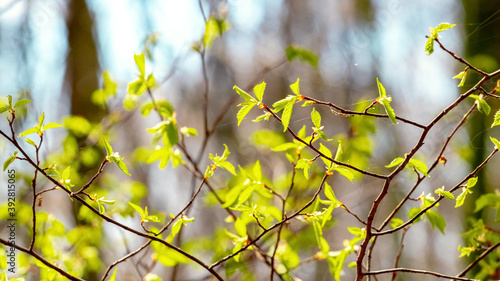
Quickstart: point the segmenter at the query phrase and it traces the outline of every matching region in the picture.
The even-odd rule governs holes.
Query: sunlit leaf
[[[254,88],[254,92],[256,96],[259,101],[262,101],[263,96],[265,88],[266,88],[266,84],[267,83],[263,82],[262,83],[255,86]]]
[[[320,128],[321,126],[321,117],[319,113],[313,108],[312,112],[311,113],[311,117],[312,121],[316,128]]]
[[[140,53],[142,54],[134,54],[134,60],[138,68],[141,75],[142,76],[144,77],[145,75],[145,58],[144,53]]]

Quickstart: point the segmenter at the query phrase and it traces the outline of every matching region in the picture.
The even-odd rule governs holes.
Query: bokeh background
[[[424,48],[429,27],[445,22],[458,24],[443,35],[442,42],[448,48],[486,71],[498,70],[500,55],[500,2],[483,0],[406,1],[388,0],[277,1],[254,0],[202,1],[189,0],[179,1],[131,0],[0,0],[0,82],[2,95],[20,95],[34,100],[18,130],[32,126],[41,112],[45,112],[47,120],[60,123],[68,115],[81,116],[105,129],[112,129],[115,148],[128,159],[141,159],[135,148],[150,145],[152,139],[143,129],[156,125],[157,116],[141,117],[139,113],[124,113],[122,103],[128,83],[137,75],[133,55],[147,50],[152,54],[146,68],[155,74],[159,86],[153,93],[155,97],[169,100],[176,109],[179,123],[203,131],[202,95],[205,85],[200,54],[191,48],[202,38],[205,28],[203,15],[226,15],[232,27],[204,54],[209,84],[209,123],[213,122],[227,103],[232,102],[209,142],[206,152],[220,152],[225,142],[231,150],[231,161],[243,166],[260,159],[267,177],[275,178],[287,171],[286,159],[256,145],[254,133],[257,129],[281,130],[281,125],[274,122],[253,124],[249,116],[242,127],[237,127],[234,85],[249,89],[257,82],[267,81],[266,99],[270,102],[283,98],[290,93],[288,86],[300,77],[302,93],[352,109],[362,101],[371,102],[377,97],[376,76],[380,79],[393,99],[393,107],[398,115],[426,124],[461,93],[457,81],[450,79],[464,68],[439,48],[431,57],[426,55]],[[451,203],[439,207],[447,221],[446,236],[424,224],[408,232],[402,265],[454,274],[466,266],[467,258],[459,259],[456,247],[462,240],[460,235],[467,227],[465,214],[474,208],[473,203],[456,210]],[[488,128],[492,118],[475,112],[466,127],[461,128],[445,154],[449,162],[421,186],[415,195],[432,192],[443,185],[450,187],[480,163],[492,149],[487,136],[498,136],[497,130]],[[132,167],[133,181],[147,187],[141,203],[166,214],[179,210],[190,196],[193,183],[189,172],[181,169],[160,169],[154,164]],[[370,170],[387,172],[384,166],[414,146],[421,130],[404,124],[393,126],[386,120],[378,120],[377,133],[372,135]],[[353,184],[340,180],[334,188],[338,198],[363,218],[382,185],[378,181],[364,179]],[[469,107],[471,103],[459,106],[432,131],[419,156],[427,164],[434,159],[446,137]],[[95,152],[80,149],[86,146],[96,147],[97,139],[76,137],[76,150],[69,154],[65,132],[48,136],[41,154],[47,157],[53,153],[80,160]],[[98,255],[105,265],[141,244],[113,227],[105,227],[101,237],[119,250],[100,248]],[[74,208],[64,195],[44,198],[44,210],[54,214],[69,229],[79,224]],[[91,102],[90,95],[102,85],[101,74],[107,69],[118,83],[117,96],[105,110]],[[479,175],[480,180],[472,197],[498,188],[498,160],[494,159]],[[319,62],[316,67],[300,61],[286,62],[285,49],[293,43],[318,54]],[[301,266],[295,274],[304,280],[330,280],[326,263],[311,263]],[[336,210],[334,217],[339,225],[328,234],[331,247],[340,246],[348,234],[344,224],[355,222],[350,216]],[[200,230],[213,227],[211,219],[221,221],[226,214],[205,208],[201,202],[192,210]],[[389,268],[399,240],[393,237],[384,242],[385,247],[375,252],[374,268]],[[331,135],[348,134],[349,122],[322,109],[323,122]],[[121,280],[137,280],[147,268],[170,277],[171,269],[136,261],[140,270],[123,269]],[[402,179],[395,183],[385,213],[413,186],[412,180]],[[309,111],[297,109],[290,124],[295,130],[310,121]],[[177,280],[200,277],[188,267],[180,267]],[[92,174],[98,164],[91,161],[80,167],[82,178]],[[190,138],[186,145],[195,156],[202,144],[199,138]],[[2,139],[0,145],[2,163],[13,149]],[[126,179],[116,176],[108,181],[121,189]],[[20,172],[29,174],[30,170],[21,162],[13,165]],[[427,277],[406,275],[403,280],[435,280]],[[20,200],[31,201],[29,191],[20,192]],[[469,77],[464,88],[473,85],[478,77]],[[225,186],[224,177],[214,180],[218,186]],[[201,168],[208,163],[208,156],[201,159]],[[346,272],[345,280],[351,280],[354,272]],[[131,218],[121,218],[124,222],[133,223]],[[1,122],[0,128],[7,129],[6,122]],[[0,202],[7,192],[2,188]],[[151,35],[158,41],[151,45]]]

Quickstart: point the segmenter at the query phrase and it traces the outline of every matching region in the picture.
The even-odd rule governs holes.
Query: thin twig
[[[57,266],[51,263],[41,256],[32,250],[22,247],[16,244],[12,244],[5,240],[0,238],[0,243],[4,244],[6,246],[15,248],[20,251],[32,256],[41,262],[48,267],[49,267],[70,280],[79,281],[86,281],[70,274]]]
[[[439,273],[425,270],[421,270],[405,268],[395,268],[391,269],[379,270],[377,271],[363,272],[364,275],[375,275],[391,273],[396,272],[417,273],[418,274],[430,275],[435,276],[441,278],[458,280],[467,281],[474,281],[475,279],[456,277]]]
[[[404,229],[402,234],[399,248],[395,258],[394,267],[395,268],[397,268],[399,264],[400,258],[402,254],[404,246],[404,239],[409,228],[410,227],[408,227]],[[396,270],[394,273],[393,271],[392,279],[390,280],[394,281],[396,278],[397,274]]]
[[[456,276],[459,277],[466,276],[464,275],[468,272],[476,265],[482,260],[490,253],[500,246],[500,242],[497,243],[491,246],[478,257],[475,261],[470,264],[461,272]],[[456,277],[452,279],[459,280]]]

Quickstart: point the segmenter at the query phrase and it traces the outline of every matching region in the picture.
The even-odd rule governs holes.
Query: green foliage
[[[117,88],[117,84],[109,71],[105,70],[102,75],[103,83],[103,88],[97,90],[92,93],[91,99],[94,104],[101,105],[105,105],[108,100],[116,95]]]
[[[291,94],[285,93],[269,107],[265,103],[272,95],[265,96],[266,82],[255,84],[252,95],[235,85],[233,89],[243,100],[236,115],[239,127],[254,106],[263,111],[252,122],[273,121],[258,126],[283,126],[283,132],[266,129],[254,131],[239,156],[240,166],[228,161],[230,149],[225,143],[222,155],[210,153],[210,137],[219,128],[217,124],[225,115],[210,115],[202,132],[198,132],[199,124],[179,124],[177,114],[184,119],[191,112],[175,108],[170,101],[155,98],[156,78],[146,69],[146,58],[152,61],[152,47],[158,43],[157,35],[153,34],[146,39],[143,53],[134,56],[138,74],[136,79],[128,84],[124,102],[125,109],[132,110],[139,101],[138,113],[143,117],[160,118],[158,122],[146,130],[150,134],[151,144],[134,149],[131,164],[143,165],[155,163],[160,169],[184,167],[193,177],[180,182],[183,189],[187,183],[193,187],[185,191],[191,195],[178,209],[177,214],[160,211],[151,213],[146,205],[153,203],[148,197],[149,186],[137,181],[123,181],[121,177],[106,172],[105,165],[113,161],[126,175],[130,176],[128,168],[119,153],[114,151],[105,136],[118,136],[115,125],[120,124],[122,115],[113,108],[118,86],[108,71],[103,72],[103,87],[92,94],[91,100],[111,112],[103,122],[92,123],[80,116],[68,116],[62,121],[68,132],[55,153],[39,153],[46,130],[62,126],[56,123],[44,124],[44,112],[35,126],[21,133],[19,138],[36,133],[40,138],[26,138],[24,143],[9,139],[17,127],[13,124],[16,110],[28,104],[31,100],[21,99],[14,103],[10,95],[0,106],[0,113],[8,113],[7,123],[11,132],[1,133],[16,149],[5,160],[3,168],[6,172],[13,162],[38,166],[37,176],[18,173],[16,180],[32,183],[33,190],[20,188],[23,201],[27,192],[36,194],[32,203],[16,202],[17,221],[29,240],[31,232],[36,229],[33,250],[49,261],[49,266],[32,257],[22,265],[27,273],[33,263],[40,268],[40,280],[66,280],[54,268],[59,268],[69,274],[83,278],[96,275],[106,267],[99,257],[112,246],[102,232],[109,223],[136,234],[149,243],[153,253],[141,256],[141,263],[149,266],[162,265],[168,267],[191,264],[214,275],[225,273],[225,279],[256,281],[254,262],[261,262],[280,275],[279,279],[291,281],[296,279],[296,270],[308,262],[326,261],[333,280],[341,280],[343,272],[364,264],[367,258],[357,259],[375,247],[376,237],[407,230],[424,219],[435,229],[444,234],[447,223],[439,211],[439,204],[450,204],[449,200],[455,201],[455,207],[461,207],[478,181],[475,171],[453,189],[437,188],[434,195],[423,193],[417,200],[411,197],[416,187],[429,177],[429,169],[423,161],[415,159],[431,127],[446,115],[447,110],[426,127],[396,116],[391,104],[392,100],[377,77],[376,83],[379,95],[375,101],[368,97],[352,103],[346,108],[336,105],[335,95],[331,101],[320,101],[301,92],[298,78],[290,87]],[[405,156],[394,159],[386,168],[399,167],[390,173],[376,165],[373,158],[381,136],[375,135],[380,117],[387,117],[395,124],[400,120],[423,131],[423,136]],[[470,218],[462,245],[457,246],[460,257],[481,255],[488,248],[500,241],[499,232],[482,220]],[[42,199],[60,187],[71,198],[77,227],[64,223],[42,209]],[[195,48],[202,59],[218,37],[231,28],[225,14],[209,16],[202,39]],[[390,212],[380,230],[374,225],[382,211],[388,208],[386,194],[396,192],[393,185],[398,181],[405,185],[415,185],[397,208]],[[483,193],[475,202],[475,210],[500,223],[500,193]],[[382,191],[374,202],[353,185],[344,186],[345,178],[352,182],[368,177],[384,183]],[[193,208],[216,214],[227,212],[227,219],[190,229],[195,217],[188,217]],[[488,279],[500,264],[497,251],[493,251],[477,264],[479,271],[475,279]],[[293,45],[285,50],[288,61],[298,59],[314,66],[319,65],[318,56],[306,49]],[[357,216],[366,206],[347,208],[352,202],[344,203],[346,192],[361,195],[354,201],[374,204],[369,216]],[[432,29],[425,48],[429,55],[434,51],[433,44],[441,32],[455,26],[444,23]],[[488,115],[492,109],[481,94],[470,92],[479,111]],[[339,227],[337,217],[351,215],[356,224]],[[467,64],[465,69],[453,78],[460,79],[459,87],[464,86],[468,69],[478,69]],[[348,118],[347,131],[339,135],[337,118]],[[143,272],[142,280],[155,281],[162,280],[157,274]],[[417,178],[398,177],[403,168],[417,174]],[[104,280],[116,280],[119,268],[114,268]],[[202,144],[197,156],[192,154],[191,143]],[[3,251],[0,255],[0,269],[5,270],[6,257]],[[127,219],[136,217],[139,213],[140,223],[126,224]],[[500,141],[491,137],[495,149],[492,155],[500,149]],[[500,111],[495,114],[492,128],[500,123]],[[8,212],[0,212],[1,221],[9,218]],[[303,101],[302,108],[297,108],[293,116],[294,104]],[[209,123],[212,116],[217,119],[212,131]],[[489,84],[482,84],[478,86],[484,94]],[[104,161],[98,166],[102,158],[102,145],[106,151]],[[230,172],[216,175],[218,167]],[[408,220],[397,211],[408,211]],[[168,189],[164,196],[178,196]],[[362,180],[361,184],[372,184],[373,180]],[[444,157],[440,155],[434,162],[439,164]],[[7,275],[0,272],[0,279],[7,280]],[[324,113],[326,108],[331,110],[334,115]],[[211,160],[204,173],[202,167]],[[181,237],[182,229],[190,233]],[[4,203],[0,208],[8,209],[9,205]],[[264,156],[255,158],[255,151]],[[231,151],[241,148],[235,145]]]
[[[153,74],[146,75],[145,57],[144,53],[134,54],[134,60],[139,71],[138,78],[128,84],[127,90],[127,94],[124,101],[124,105],[125,109],[130,110],[135,106],[135,100],[147,90],[151,90],[152,88],[156,87],[156,80]]]
[[[379,94],[379,96],[376,101],[377,103],[382,104],[387,114],[390,119],[394,124],[398,124],[395,113],[390,104],[392,100],[392,98],[386,95],[386,91],[383,85],[379,82],[378,77],[377,79],[377,83]]]
[[[146,205],[144,209],[143,209],[139,206],[130,202],[129,201],[129,205],[136,210],[139,214],[141,218],[141,223],[148,222],[160,222],[160,219],[155,215],[149,215],[148,210]]]
[[[52,122],[45,125],[43,125],[45,117],[44,113],[41,114],[43,115],[40,115],[38,124],[35,124],[34,128],[31,128],[25,131],[17,137],[21,137],[29,135],[35,133],[37,133],[40,137],[43,136],[43,132],[46,130],[54,128],[62,127],[62,125]]]
[[[453,77],[453,79],[460,79],[460,84],[459,82],[458,87],[462,87],[464,85],[467,74],[467,70],[465,70],[461,72],[460,73]]]
[[[469,97],[474,99],[477,101],[475,102],[479,111],[480,112],[485,114],[488,115],[490,114],[491,108],[488,104],[483,98],[482,95],[470,95]]]
[[[13,96],[9,95],[7,97],[8,102],[7,104],[3,103],[0,104],[0,114],[1,114],[8,111],[13,114],[15,113],[15,109],[22,107],[32,102],[32,100],[22,99],[18,100],[14,105],[13,102],[12,97]]]
[[[439,33],[455,26],[455,24],[444,23],[440,23],[436,28],[429,27],[431,35],[432,36],[429,36],[425,46],[425,50],[427,53],[427,55],[431,55],[434,51],[434,40],[439,38]]]
[[[216,38],[222,36],[224,32],[227,32],[230,28],[231,27],[230,23],[226,19],[213,16],[212,16],[206,21],[205,26],[205,32],[202,40],[203,46],[206,50],[211,48],[213,43]]]
[[[430,177],[428,174],[428,169],[425,163],[419,160],[415,159],[410,159],[405,168],[409,168],[419,172],[423,174],[426,177]],[[394,159],[392,162],[384,167],[390,168],[395,167],[403,163],[405,159],[400,157]]]
[[[299,46],[295,45],[291,45],[286,48],[286,56],[288,61],[294,61],[292,60],[298,59],[311,65],[312,66],[316,67],[318,64],[318,56],[309,50]]]
[[[18,151],[15,151],[12,155],[11,153],[5,162],[4,161],[3,168],[4,173],[8,168],[17,158]]]
[[[224,144],[225,149],[222,156],[215,155],[215,156],[211,153],[209,154],[209,158],[213,161],[212,165],[208,166],[205,172],[204,177],[206,179],[210,178],[213,174],[217,167],[220,167],[225,169],[231,173],[231,174],[236,175],[235,169],[233,165],[230,162],[226,161],[226,160],[230,153],[227,147],[228,146]]]
[[[106,161],[111,161],[115,163],[122,172],[124,172],[126,175],[131,176],[126,165],[123,161],[123,159],[118,152],[114,152],[112,148],[106,140],[107,139],[103,138],[103,141],[107,152]]]
[[[492,129],[495,126],[500,125],[500,110],[499,110],[495,113],[494,117],[494,121],[491,126]]]

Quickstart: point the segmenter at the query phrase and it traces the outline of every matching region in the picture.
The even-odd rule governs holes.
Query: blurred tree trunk
[[[498,63],[500,60],[500,21],[495,21],[498,17],[497,12],[500,11],[500,2],[496,1],[480,0],[463,0],[465,15],[464,25],[465,31],[465,58],[473,65],[485,71],[490,72],[495,70],[499,67]],[[484,148],[491,145],[488,137],[491,133],[486,130],[490,127],[492,120],[492,115],[496,112],[497,108],[493,108],[489,116],[476,112],[472,114],[468,123],[468,127],[471,151],[472,155],[468,160],[472,170],[483,162],[490,151]],[[479,177],[477,185],[473,187],[474,193],[469,195],[468,202],[466,205],[465,214],[472,214],[478,219],[483,217],[482,213],[473,214],[476,199],[487,192],[492,187],[488,183],[488,176],[484,168],[475,175]],[[472,71],[468,71],[468,78],[469,84],[476,83],[481,77]],[[470,260],[474,260],[477,256],[471,255]],[[471,277],[477,272],[478,266],[475,272],[473,269]]]
[[[104,112],[99,107],[92,103],[90,98],[92,93],[99,87],[98,82],[99,60],[98,62],[97,50],[92,31],[93,27],[93,19],[90,14],[85,0],[70,0],[68,3],[68,17],[66,22],[68,34],[68,54],[66,60],[66,69],[65,82],[69,86],[69,93],[71,101],[70,114],[83,117],[92,122],[98,122],[102,119]],[[81,206],[74,203],[73,208],[74,221],[79,225],[86,224],[77,218]],[[97,272],[86,272],[84,276],[87,280],[99,280]],[[78,171],[83,174],[89,171],[92,167],[83,167],[81,164]],[[77,138],[80,147],[84,139],[71,136]],[[99,236],[95,239],[101,239]]]
[[[98,82],[98,77],[99,63],[97,54],[97,50],[92,31],[93,23],[93,19],[90,14],[85,0],[71,0],[68,5],[68,16],[67,23],[69,52],[67,58],[66,81],[70,85],[71,105],[71,114],[81,116],[86,118],[90,121],[99,121],[103,115],[103,111],[97,106],[92,103],[90,99],[91,94],[99,87]]]

